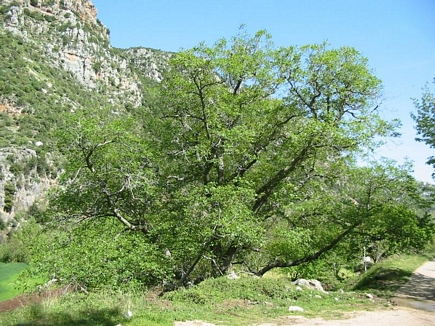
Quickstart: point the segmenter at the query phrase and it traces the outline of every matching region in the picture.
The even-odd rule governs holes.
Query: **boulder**
[[[230,271],[227,276],[227,278],[232,280],[241,278],[233,271]]]
[[[324,290],[322,285],[320,281],[313,279],[309,280],[303,279],[299,279],[295,281],[294,280],[293,284],[301,287],[303,286],[309,289],[314,289],[324,293],[326,293],[326,291]]]
[[[302,312],[305,310],[301,307],[297,306],[290,306],[289,309],[290,312]]]

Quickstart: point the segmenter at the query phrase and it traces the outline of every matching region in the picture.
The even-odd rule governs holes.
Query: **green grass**
[[[374,293],[388,297],[392,295],[397,289],[408,281],[413,272],[427,260],[427,258],[423,256],[413,255],[396,255],[398,256],[393,256],[373,266],[367,273],[363,274],[358,278],[352,281],[349,285],[350,289],[359,291],[370,290]]]
[[[10,263],[6,264],[4,263],[0,263],[0,302],[10,299],[22,293],[23,291],[16,288],[15,284],[13,283],[17,280],[19,275],[23,270],[27,268],[27,264],[23,263]]]
[[[295,314],[307,317],[322,317],[326,319],[340,318],[347,312],[359,310],[373,310],[386,308],[388,294],[406,281],[411,273],[425,261],[425,257],[411,256],[395,256],[375,266],[367,273],[356,278],[344,293],[337,292],[321,293],[311,290],[298,291],[289,278],[285,277],[261,278],[243,277],[237,280],[230,280],[223,278],[207,280],[189,289],[182,289],[159,296],[158,290],[132,293],[102,292],[86,294],[80,293],[72,293],[60,298],[53,298],[39,304],[12,312],[0,314],[0,325],[46,325],[51,326],[64,325],[68,326],[89,325],[113,325],[136,326],[173,325],[174,321],[193,320],[201,320],[218,325],[242,325],[266,323],[284,323],[283,317]],[[301,313],[290,313],[287,308],[292,305],[300,306],[305,310]],[[377,294],[374,301],[368,300],[365,295],[368,292]],[[128,310],[133,311],[133,318],[127,319],[123,314]]]
[[[288,307],[293,304],[305,308],[303,315],[308,317],[323,316],[328,318],[339,317],[346,311],[353,311],[357,309],[374,309],[382,305],[383,301],[370,302],[362,293],[338,293],[320,294],[322,298],[314,297],[320,293],[310,290],[298,291],[288,278],[273,279],[245,277],[238,280],[230,280],[223,278],[208,280],[190,289],[183,289],[160,296],[156,292],[123,294],[111,293],[94,293],[87,295],[79,293],[72,293],[61,298],[49,300],[43,303],[8,313],[0,314],[0,325],[110,325],[172,325],[177,320],[193,320],[198,319],[221,325],[246,325],[254,322],[271,322],[289,314]],[[127,320],[123,315],[129,308],[133,313],[133,318]]]

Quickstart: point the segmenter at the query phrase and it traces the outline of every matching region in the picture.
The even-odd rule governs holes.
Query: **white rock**
[[[298,291],[303,291],[303,289],[299,286],[297,286],[296,289]]]
[[[164,252],[165,250],[165,255],[166,257],[171,258],[172,255],[168,248],[165,248]]]
[[[367,297],[365,298],[372,299],[373,299],[373,295],[369,293],[368,293],[364,295]]]
[[[301,307],[297,306],[290,306],[289,309],[290,312],[302,312],[305,310]]]
[[[37,141],[36,143],[35,141],[35,146],[39,147],[43,145],[43,142],[39,141]]]
[[[304,286],[308,288],[309,289],[315,289],[321,292],[326,293],[326,291],[324,290],[320,281],[313,279],[308,280],[304,279],[299,279],[293,282],[291,282],[295,285]]]
[[[130,319],[133,315],[133,314],[130,310],[126,310],[128,311],[123,314],[125,318]]]
[[[239,276],[233,271],[231,271],[227,276],[228,279],[239,279]]]
[[[195,321],[186,321],[182,322],[176,321],[174,324],[174,326],[215,326],[217,325],[213,324],[198,320],[193,320]]]

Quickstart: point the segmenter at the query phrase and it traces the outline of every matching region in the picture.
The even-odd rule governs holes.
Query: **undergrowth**
[[[125,326],[144,325],[173,325],[174,321],[201,320],[218,325],[242,325],[266,323],[277,323],[285,316],[297,314],[307,317],[339,318],[348,311],[383,309],[387,304],[387,296],[400,285],[404,284],[412,272],[426,260],[422,256],[396,256],[376,265],[367,272],[354,279],[344,291],[330,292],[326,293],[306,289],[300,290],[292,283],[290,278],[283,275],[279,276],[258,278],[245,276],[235,280],[224,278],[210,279],[190,288],[162,294],[158,288],[146,292],[132,291],[125,293],[114,291],[102,291],[94,293],[70,293],[62,297],[49,299],[42,303],[11,312],[0,313],[0,325],[45,325],[49,326],[66,325],[121,325]],[[305,311],[296,313],[289,312],[289,306],[299,306]],[[366,293],[375,294],[374,300],[367,298]],[[128,310],[132,313],[132,317],[127,317]]]

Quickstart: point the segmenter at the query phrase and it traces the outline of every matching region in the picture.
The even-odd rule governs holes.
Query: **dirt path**
[[[281,318],[278,322],[256,325],[257,326],[292,326],[296,325],[313,326],[369,326],[435,326],[435,314],[433,313],[406,308],[392,308],[392,310],[364,312],[349,314],[347,319],[335,320],[326,320],[319,318],[311,319],[301,316],[289,316]],[[174,326],[216,326],[216,325],[200,321],[189,321],[185,322],[175,322]]]
[[[287,325],[328,326],[342,326],[347,325],[370,326],[406,326],[410,325],[429,326],[435,325],[435,262],[426,262],[413,273],[408,283],[398,290],[395,297],[392,300],[396,305],[388,310],[380,311],[361,312],[350,314],[348,319],[338,320],[309,319],[302,317],[287,317],[289,322]]]
[[[431,326],[435,325],[435,314],[433,313],[406,308],[393,308],[390,310],[382,311],[360,312],[354,314],[350,314],[348,319],[336,320],[325,320],[318,318],[314,319],[310,319],[303,317],[287,317],[288,323],[284,322],[281,326],[287,325],[288,326],[293,325],[316,326],[347,326],[351,325],[366,326],[422,326]],[[272,324],[267,325],[258,325],[261,326],[272,326]]]
[[[396,295],[392,300],[396,305],[388,310],[381,311],[361,312],[349,315],[349,319],[339,320],[330,320],[287,317],[290,322],[286,325],[329,326],[342,326],[347,325],[370,326],[406,326],[410,325],[427,326],[431,326],[435,325],[435,262],[426,262],[413,273],[408,283],[399,289],[396,293]]]
[[[301,316],[290,316],[284,317],[276,323],[261,324],[256,326],[292,326],[296,325],[313,326],[346,326],[350,325],[367,326],[435,326],[435,262],[426,262],[413,273],[408,283],[397,291],[392,301],[396,304],[387,310],[373,311],[362,311],[348,314],[346,319],[336,320],[326,320],[319,318],[311,319]],[[213,326],[215,325],[197,321],[192,322],[176,322],[174,326]]]
[[[12,311],[19,308],[33,304],[39,303],[51,298],[57,297],[63,295],[69,291],[69,287],[65,287],[52,290],[47,290],[40,293],[24,294],[18,296],[12,299],[7,300],[0,303],[0,312]]]
[[[415,271],[411,277],[410,281],[396,292],[397,297],[410,299],[425,300],[435,300],[435,262],[427,262],[424,264]]]

